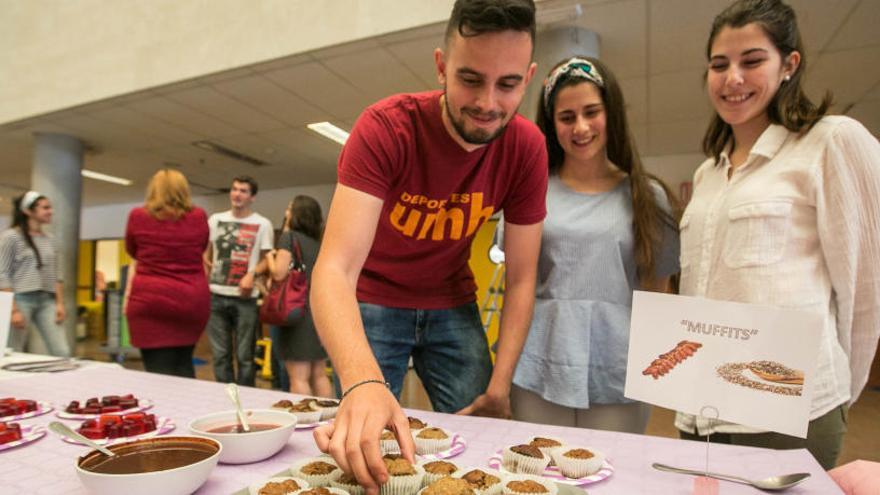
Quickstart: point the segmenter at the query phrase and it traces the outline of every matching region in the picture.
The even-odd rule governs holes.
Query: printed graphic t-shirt
[[[215,294],[227,296],[239,296],[238,285],[243,276],[254,269],[259,262],[261,250],[271,250],[273,245],[273,229],[269,220],[255,212],[244,218],[235,218],[231,211],[212,214],[208,220],[210,231],[210,240],[212,244],[213,264],[209,282],[210,291]],[[252,293],[251,298],[257,297],[258,293],[255,287]]]
[[[357,291],[358,301],[393,307],[430,309],[447,308],[474,301],[476,286],[468,264],[471,243],[478,228],[496,212],[503,210],[505,221],[526,226],[542,221],[546,213],[547,159],[543,136],[535,125],[519,115],[514,116],[501,136],[477,150],[466,152],[449,134],[441,121],[441,90],[423,93],[395,95],[368,107],[359,118],[340,156],[338,168],[339,183],[377,197],[384,201],[373,245],[360,275]]]

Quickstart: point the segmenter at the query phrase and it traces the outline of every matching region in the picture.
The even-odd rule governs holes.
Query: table
[[[19,364],[62,359],[55,356],[33,354],[27,353],[13,352],[5,356],[0,356],[0,367],[10,364]],[[80,369],[97,368],[103,368],[122,369],[121,365],[111,362],[105,362],[81,359],[74,359],[75,362],[80,365]],[[5,380],[29,377],[38,374],[33,372],[23,372],[11,371],[0,369],[0,380]]]
[[[453,460],[459,465],[485,466],[490,455],[501,447],[526,440],[533,435],[556,436],[571,443],[596,448],[608,456],[616,470],[613,476],[603,482],[586,487],[590,494],[690,494],[692,477],[656,471],[649,466],[654,461],[676,466],[698,468],[704,465],[705,444],[673,439],[582,429],[558,427],[484,418],[458,416],[422,411],[407,411],[431,424],[460,434],[467,440],[467,450]],[[150,412],[174,419],[178,428],[170,434],[188,434],[188,421],[203,414],[231,409],[223,384],[107,367],[93,367],[73,371],[0,381],[0,395],[50,401],[58,408],[71,400],[82,400],[94,396],[131,393],[156,403]],[[50,433],[35,443],[0,453],[0,493],[59,494],[85,493],[73,467],[75,459],[87,451],[86,447],[70,444]],[[710,470],[758,479],[773,475],[794,472],[811,472],[814,476],[786,494],[831,494],[843,493],[806,450],[779,451],[713,444]],[[264,462],[239,466],[219,464],[197,494],[228,494],[275,474],[301,458],[319,454],[310,431],[295,431],[282,451]],[[240,394],[247,408],[263,408],[291,394],[242,386]],[[721,481],[721,494],[764,493],[746,486]],[[44,425],[57,419],[54,412],[21,422]]]

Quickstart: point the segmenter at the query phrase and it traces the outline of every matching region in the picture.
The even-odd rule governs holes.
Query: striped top
[[[53,237],[47,233],[32,235],[34,243],[40,253],[42,268],[38,268],[35,254],[18,228],[11,228],[0,233],[0,289],[12,289],[15,294],[40,290],[55,293],[55,283],[62,280],[60,265],[57,255],[57,247]]]

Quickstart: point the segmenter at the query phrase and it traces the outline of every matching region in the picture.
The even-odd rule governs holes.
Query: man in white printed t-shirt
[[[208,221],[210,230],[210,241],[205,254],[205,261],[209,271],[209,285],[211,293],[211,314],[207,326],[213,358],[213,366],[216,381],[226,383],[235,382],[240,385],[254,386],[256,369],[254,360],[255,344],[255,333],[258,323],[258,312],[256,302],[258,292],[254,285],[255,273],[260,262],[273,245],[273,230],[271,222],[251,209],[259,187],[254,179],[247,176],[240,176],[233,179],[230,194],[231,210],[211,215]],[[233,354],[237,360],[237,375],[233,371]]]

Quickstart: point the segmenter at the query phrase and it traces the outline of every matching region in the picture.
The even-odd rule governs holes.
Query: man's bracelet
[[[363,385],[373,383],[385,385],[390,391],[391,386],[388,382],[376,379],[367,379],[369,380],[364,380],[354,384],[345,391],[341,396],[340,401],[344,400],[346,396],[347,396],[355,389]]]

